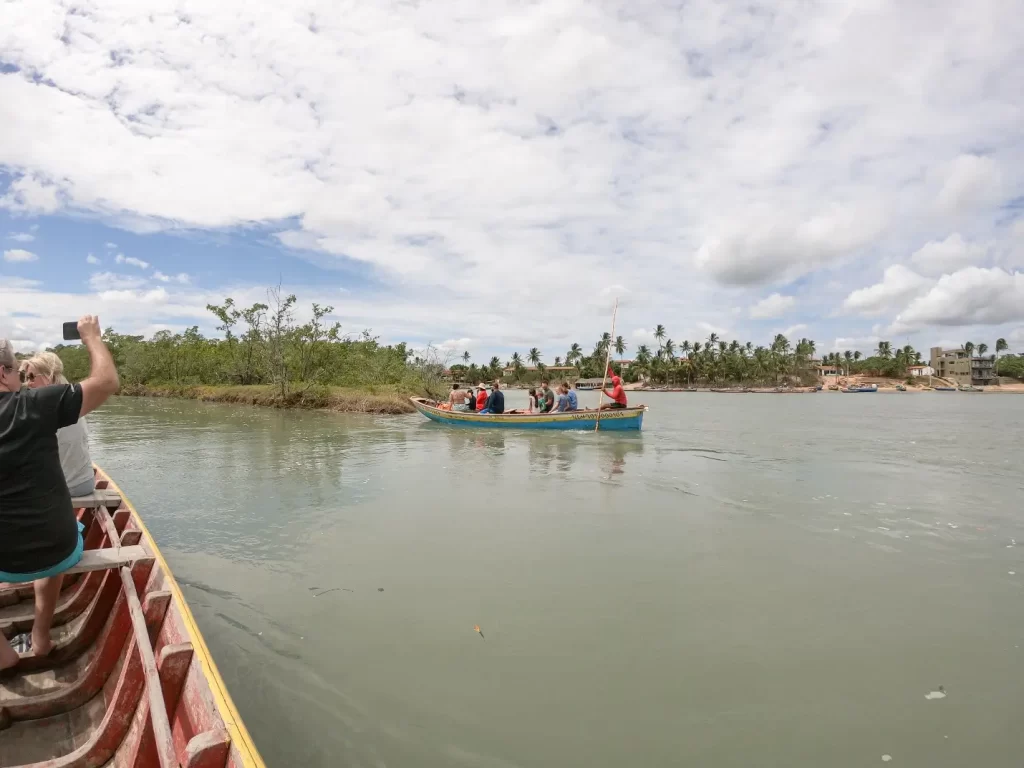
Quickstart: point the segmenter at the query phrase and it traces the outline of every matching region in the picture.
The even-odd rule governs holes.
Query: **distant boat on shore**
[[[958,391],[963,392],[984,392],[983,388],[976,387],[972,385],[964,387],[960,386]]]
[[[933,386],[934,391],[941,391],[945,392],[947,391],[951,392],[953,391],[957,391],[955,387],[945,386]]]
[[[848,387],[840,390],[845,393],[872,393],[877,392],[878,388],[877,385],[872,384],[870,385],[865,385]]]

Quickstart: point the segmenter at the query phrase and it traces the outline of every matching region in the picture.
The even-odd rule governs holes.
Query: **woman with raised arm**
[[[75,565],[82,556],[83,542],[60,461],[57,431],[77,423],[79,419],[104,403],[119,387],[118,377],[112,357],[102,340],[98,318],[87,315],[78,320],[78,330],[91,359],[90,376],[79,384],[58,384],[22,390],[15,351],[7,340],[0,340],[0,581],[19,583],[34,581],[35,615],[31,634],[18,636],[10,644],[0,641],[0,672],[19,663],[19,650],[46,656],[52,647],[50,628],[64,572]]]

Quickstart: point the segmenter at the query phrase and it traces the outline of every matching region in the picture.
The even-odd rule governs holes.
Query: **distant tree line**
[[[239,308],[230,297],[221,304],[206,307],[217,318],[222,338],[206,338],[195,325],[180,333],[163,330],[149,337],[122,334],[109,327],[103,334],[117,364],[123,389],[138,385],[272,385],[280,395],[315,386],[368,387],[379,385],[398,385],[417,392],[439,378],[444,366],[437,360],[414,356],[405,344],[381,345],[368,329],[354,336],[342,335],[340,323],[327,320],[334,308],[313,303],[310,321],[300,324],[295,321],[296,297],[271,288],[267,302]],[[89,365],[87,350],[77,345],[59,345],[53,349],[64,362],[66,375],[73,381],[86,377]]]

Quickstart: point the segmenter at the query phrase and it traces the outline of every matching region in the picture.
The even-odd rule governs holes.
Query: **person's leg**
[[[48,654],[52,647],[50,632],[53,616],[63,580],[63,574],[38,580],[33,583],[35,595],[35,613],[32,634],[33,652],[37,655],[42,656]]]
[[[19,655],[11,646],[6,638],[0,632],[0,670],[7,669],[17,664],[19,660]]]

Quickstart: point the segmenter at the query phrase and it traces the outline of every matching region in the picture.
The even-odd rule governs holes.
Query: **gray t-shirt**
[[[84,417],[76,423],[58,430],[57,435],[60,463],[68,488],[73,489],[80,485],[85,484],[93,480],[94,475],[88,443],[88,432]]]

